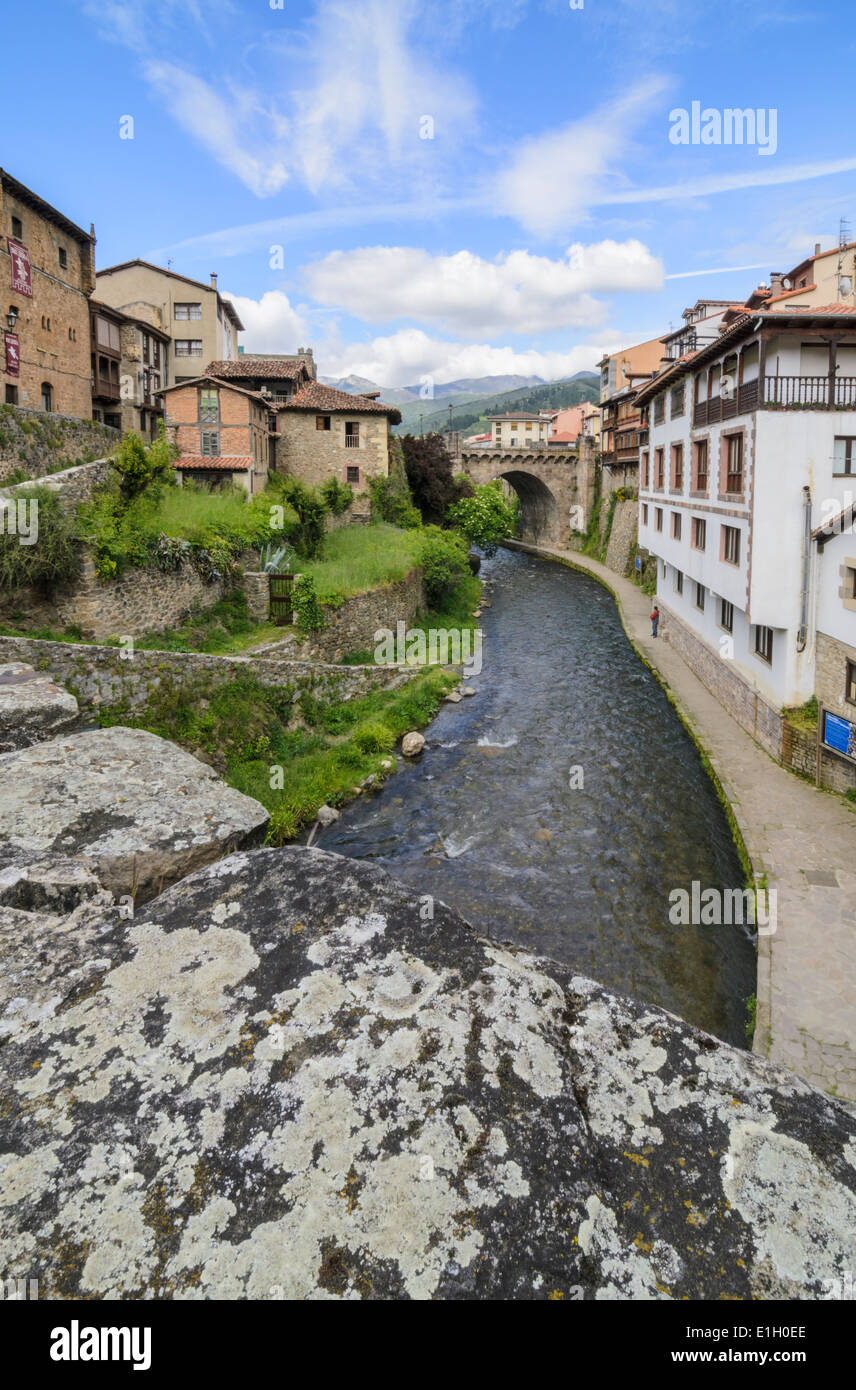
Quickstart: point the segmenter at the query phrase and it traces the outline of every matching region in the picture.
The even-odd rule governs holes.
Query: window
[[[722,559],[726,562],[738,566],[740,562],[740,542],[741,538],[739,528],[725,525],[722,528]]]
[[[665,393],[662,393],[654,399],[654,425],[663,423],[665,418]]]
[[[655,530],[662,533],[663,527],[663,508],[655,508]]]
[[[684,414],[685,406],[685,388],[683,382],[680,385],[672,389],[670,399],[670,410],[671,418],[676,418]]]
[[[743,434],[725,436],[726,454],[726,493],[743,493]]]
[[[756,626],[755,631],[755,654],[761,659],[770,664],[772,663],[773,649],[773,629],[763,626]]]
[[[360,471],[358,466],[348,465],[346,472],[346,480],[348,484],[359,484],[360,480]]]
[[[59,266],[63,269],[67,269],[68,263],[67,252],[64,247],[59,247],[58,252]]]
[[[345,446],[353,448],[359,447],[359,422],[345,422]]]
[[[856,704],[856,663],[849,661],[847,663],[845,697],[848,702]]]
[[[684,577],[683,572],[676,570],[675,572],[674,585],[676,593],[682,596],[683,592],[683,583]]]
[[[201,454],[206,457],[217,457],[220,453],[220,437],[218,431],[203,431],[201,435]]]
[[[671,445],[671,484],[672,490],[679,491],[683,491],[683,444],[680,443]]]
[[[696,581],[695,588],[695,605],[699,610],[703,612],[705,607],[705,597],[706,591],[704,586]]]
[[[316,431],[331,431],[331,416],[327,415],[316,416]]]
[[[17,216],[12,216],[11,221],[12,233],[12,237],[20,241],[23,239],[23,225],[21,220]]]
[[[6,383],[5,392],[5,404],[16,405],[18,404],[18,387]]]
[[[647,526],[648,522],[648,504],[642,504],[641,512],[642,516],[642,524]]]
[[[203,345],[201,340],[176,340],[175,347],[177,357],[202,356]]]
[[[657,448],[655,451],[655,466],[654,489],[662,489],[664,484],[664,448]]]
[[[107,348],[118,353],[121,348],[120,330],[118,325],[100,315],[96,315],[96,342],[100,347]]]
[[[69,341],[76,342],[76,329],[69,327],[68,334]]]
[[[692,491],[706,492],[708,488],[708,440],[699,440],[693,446],[694,453],[693,468]]]
[[[41,320],[41,326],[43,330],[50,332],[51,330],[51,320],[49,316],[42,315]]]
[[[187,321],[191,320],[198,321],[202,319],[202,307],[200,303],[176,303],[174,307],[174,320]]]
[[[41,388],[41,409],[45,412],[51,412],[53,409],[53,394],[52,385],[47,382],[43,382]]]
[[[693,517],[692,521],[691,536],[691,543],[693,548],[699,550],[705,550],[706,546],[706,520],[698,517]]]
[[[851,475],[856,473],[856,437],[834,437],[833,469],[834,475]]]
[[[199,395],[199,418],[201,423],[216,423],[220,420],[219,399],[219,391],[215,388],[201,388]]]
[[[672,512],[671,517],[671,535],[674,540],[680,541],[682,536],[682,517],[680,512]]]
[[[649,484],[649,452],[646,450],[641,453],[641,464],[642,486],[647,488]]]
[[[151,341],[152,363],[153,367],[158,370],[160,369],[161,361],[161,345],[159,341],[155,339]]]
[[[727,633],[733,633],[733,620],[734,612],[733,605],[723,599],[720,602],[720,625]]]

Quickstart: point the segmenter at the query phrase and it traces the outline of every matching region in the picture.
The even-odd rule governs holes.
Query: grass
[[[361,782],[372,775],[381,783],[395,768],[391,749],[403,734],[430,722],[446,692],[457,683],[458,675],[434,668],[419,673],[407,686],[395,691],[378,690],[360,699],[338,702],[320,702],[307,691],[294,702],[296,689],[263,687],[249,671],[218,687],[212,678],[199,680],[191,696],[165,679],[154,693],[146,710],[133,714],[119,705],[100,712],[102,726],[120,724],[144,729],[175,742],[212,764],[233,787],[261,802],[271,812],[270,843],[281,846],[313,822],[321,804],[340,805],[355,796]],[[295,712],[299,712],[300,726],[295,728]]]
[[[817,732],[819,712],[817,698],[813,695],[806,703],[800,706],[787,707],[783,709],[782,713],[787,722],[793,727],[812,736]]]
[[[348,598],[371,589],[403,579],[418,563],[421,543],[421,531],[401,530],[384,522],[363,526],[350,526],[332,532],[325,538],[322,559],[298,562],[299,571],[314,578],[319,602],[338,605]]]

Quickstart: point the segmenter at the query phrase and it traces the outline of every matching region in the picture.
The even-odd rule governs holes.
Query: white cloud
[[[260,300],[227,293],[223,296],[232,301],[245,328],[242,341],[248,353],[259,352],[287,353],[306,343],[309,333],[306,321],[291,304],[287,295],[280,291],[271,291],[264,294]]]
[[[648,113],[667,85],[664,78],[653,77],[630,88],[622,97],[595,112],[560,129],[522,141],[511,154],[507,169],[499,173],[494,181],[495,210],[511,216],[539,235],[551,235],[581,223],[592,205],[605,201],[603,194],[618,158],[628,154],[632,133]]]
[[[563,378],[581,370],[591,370],[603,351],[594,345],[581,345],[560,351],[517,350],[512,347],[439,340],[414,327],[364,343],[352,343],[345,346],[320,345],[315,354],[323,375],[335,378],[354,374],[368,378],[382,386],[411,386],[430,376],[438,387],[446,382],[462,378],[510,374],[535,375],[548,379]]]
[[[469,336],[492,336],[505,331],[527,334],[552,331],[571,326],[598,327],[606,318],[606,306],[592,296],[595,291],[650,291],[662,288],[662,265],[640,241],[606,242],[571,245],[564,258],[555,260],[519,249],[490,262],[466,250],[452,255],[433,255],[418,248],[378,246],[335,252],[305,268],[304,277],[311,294],[319,303],[340,308],[371,323],[382,323],[398,318],[411,318]]]

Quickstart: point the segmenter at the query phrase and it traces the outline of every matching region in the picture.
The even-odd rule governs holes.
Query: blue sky
[[[842,216],[856,224],[856,168],[849,105],[856,51],[850,0],[806,6],[787,0],[711,0],[704,6],[677,0],[550,0],[329,0],[162,0],[51,0],[22,8],[4,29],[4,122],[0,164],[84,226],[95,221],[100,267],[140,255],[202,280],[217,270],[221,289],[234,297],[246,326],[246,350],[285,351],[311,343],[323,375],[361,374],[388,386],[512,372],[558,377],[592,366],[603,352],[663,333],[699,295],[741,299],[772,270],[786,271],[819,242],[833,244]],[[671,113],[695,102],[707,109],[776,110],[776,145],[673,144]],[[133,117],[133,139],[120,139],[120,121]]]

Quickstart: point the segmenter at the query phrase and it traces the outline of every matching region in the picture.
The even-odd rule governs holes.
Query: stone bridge
[[[474,484],[483,485],[499,477],[510,485],[520,499],[522,518],[522,539],[530,542],[567,546],[571,531],[585,529],[595,494],[595,453],[592,440],[582,440],[580,449],[548,448],[478,448],[462,449],[457,462]]]

